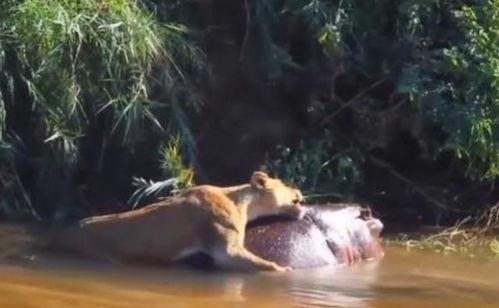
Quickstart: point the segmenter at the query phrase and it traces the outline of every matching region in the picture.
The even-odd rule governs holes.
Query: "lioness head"
[[[255,193],[252,201],[249,206],[249,220],[262,216],[278,214],[283,214],[298,218],[302,218],[304,214],[304,210],[300,204],[303,202],[303,197],[300,190],[286,185],[279,179],[269,177],[265,172],[257,171],[251,176],[250,183]]]

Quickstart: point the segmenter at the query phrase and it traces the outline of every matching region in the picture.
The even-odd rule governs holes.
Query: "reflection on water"
[[[117,264],[96,263],[56,255],[42,254],[34,260],[0,261],[0,308],[42,307],[60,308],[71,307],[193,307],[280,307],[287,306],[300,307],[411,308],[444,307],[499,307],[499,261],[489,262],[441,256],[429,253],[407,252],[395,249],[389,249],[384,260],[377,263],[368,263],[350,267],[299,270],[289,273],[263,273],[249,274],[197,271],[181,268],[155,266],[141,267]]]

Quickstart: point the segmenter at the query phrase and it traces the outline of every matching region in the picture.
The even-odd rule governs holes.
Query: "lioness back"
[[[262,259],[253,255],[243,247],[245,227],[248,221],[261,216],[283,214],[300,217],[302,213],[300,203],[303,199],[300,190],[284,185],[279,179],[272,179],[262,172],[255,172],[252,176],[249,184],[227,187],[220,187],[208,185],[197,186],[176,197],[149,205],[143,208],[122,213],[86,218],[66,233],[62,240],[66,247],[94,256],[116,259],[154,259],[164,261],[173,261],[198,252],[209,253],[221,267],[246,270],[261,269],[274,270],[282,269],[274,263]]]

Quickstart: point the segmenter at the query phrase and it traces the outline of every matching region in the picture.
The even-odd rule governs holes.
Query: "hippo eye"
[[[295,199],[291,202],[295,205],[296,205],[300,204],[301,200],[298,198]]]

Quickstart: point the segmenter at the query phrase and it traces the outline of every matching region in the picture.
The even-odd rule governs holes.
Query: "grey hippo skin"
[[[288,220],[273,218],[260,220],[250,224],[247,229],[245,239],[245,246],[254,253],[268,260],[273,261],[282,266],[289,266],[295,268],[307,268],[343,264],[350,264],[364,260],[381,258],[384,254],[380,242],[379,235],[383,227],[381,221],[371,216],[369,211],[355,204],[330,204],[326,205],[306,205],[306,214],[303,220]]]

